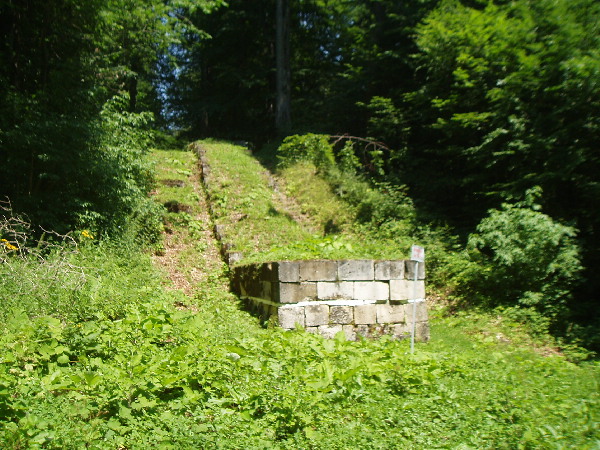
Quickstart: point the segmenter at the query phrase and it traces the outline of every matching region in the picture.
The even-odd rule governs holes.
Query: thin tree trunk
[[[276,93],[276,128],[279,134],[285,134],[291,129],[291,80],[290,57],[290,9],[289,0],[277,0],[276,23],[276,70],[277,74]]]

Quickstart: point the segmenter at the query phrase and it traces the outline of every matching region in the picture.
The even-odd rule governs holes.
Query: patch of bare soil
[[[180,226],[168,227],[163,236],[163,251],[153,256],[154,263],[166,273],[170,282],[166,287],[170,289],[182,290],[188,297],[193,297],[207,277],[223,266],[217,243],[213,235],[206,195],[199,181],[199,176],[196,169],[194,174],[190,176],[188,182],[193,188],[199,200],[197,205],[190,209],[185,211],[191,214],[193,222],[202,225],[195,228],[193,238],[187,228]]]

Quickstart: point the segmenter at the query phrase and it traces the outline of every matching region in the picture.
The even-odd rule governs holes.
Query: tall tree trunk
[[[129,112],[136,112],[137,104],[138,87],[138,83],[137,74],[133,75],[130,75],[130,79],[128,80],[129,104]]]
[[[279,134],[285,134],[291,129],[291,80],[290,57],[290,9],[289,0],[277,0],[276,21],[276,70],[277,76],[276,91],[276,128]]]

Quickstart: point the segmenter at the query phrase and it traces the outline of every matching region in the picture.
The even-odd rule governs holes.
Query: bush
[[[354,144],[351,140],[347,140],[342,148],[338,153],[337,158],[338,161],[337,165],[342,172],[345,173],[355,174],[361,166],[360,159],[356,156],[354,148]]]
[[[575,241],[576,229],[556,222],[549,216],[526,205],[520,204],[514,205],[504,204],[500,210],[491,210],[488,216],[481,221],[476,232],[469,237],[468,246],[469,255],[476,268],[471,273],[469,282],[478,286],[478,291],[484,295],[488,302],[495,305],[511,305],[534,309],[553,321],[566,316],[574,287],[579,281],[582,266],[580,260],[579,249]]]
[[[329,136],[309,133],[305,135],[295,135],[285,138],[283,142],[277,151],[278,165],[281,168],[288,167],[299,161],[305,161],[313,163],[319,170],[326,170],[334,166],[335,162],[333,148],[329,142]]]
[[[161,294],[160,280],[152,269],[146,255],[140,254],[137,246],[98,240],[90,230],[82,230],[65,235],[49,233],[39,239],[32,237],[37,234],[28,221],[13,214],[9,204],[0,205],[0,301],[0,325],[17,312],[24,313],[29,317],[48,315],[70,322],[99,316],[110,317],[120,317],[128,306]]]
[[[150,199],[144,199],[140,201],[128,220],[127,230],[127,236],[134,244],[146,248],[159,247],[162,241],[162,233],[164,230],[164,218],[166,211],[164,207]]]
[[[334,189],[337,195],[356,209],[356,218],[359,223],[370,223],[378,227],[386,222],[399,220],[411,222],[414,218],[414,208],[411,201],[406,194],[404,186],[397,186],[390,183],[370,183],[361,177],[341,170],[333,169],[328,172],[327,179]]]

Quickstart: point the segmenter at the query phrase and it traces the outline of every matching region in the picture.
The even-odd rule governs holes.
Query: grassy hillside
[[[395,229],[375,233],[355,222],[356,215],[361,213],[356,207],[340,200],[328,182],[318,176],[317,169],[312,164],[298,164],[275,175],[265,169],[250,152],[240,147],[221,142],[203,141],[196,145],[204,150],[206,160],[211,168],[208,186],[216,223],[223,226],[227,241],[235,244],[236,249],[244,253],[244,262],[284,259],[337,258],[365,258],[390,259],[407,257],[411,244],[416,243],[411,235],[413,228],[409,222],[398,221]]]
[[[0,411],[0,443],[3,448],[233,448],[381,449],[388,448],[596,448],[600,443],[598,424],[600,409],[598,363],[573,364],[549,348],[535,348],[529,337],[505,319],[471,312],[445,317],[433,311],[430,343],[417,345],[415,355],[408,354],[408,343],[386,339],[350,343],[340,338],[330,341],[300,331],[288,332],[261,325],[227,290],[227,268],[215,258],[216,244],[211,237],[212,221],[197,207],[205,202],[203,190],[198,188],[194,154],[189,152],[156,150],[152,156],[159,178],[154,197],[172,210],[167,214],[165,242],[155,260],[170,255],[172,264],[157,263],[164,271],[158,272],[148,256],[120,243],[109,245],[79,231],[74,247],[67,243],[40,258],[20,254],[4,243],[0,251],[2,278],[0,297],[4,310],[1,318]],[[331,243],[331,251],[356,251],[361,244],[343,231],[340,238],[352,248],[335,249],[336,238],[319,235],[319,219],[299,202],[285,210],[273,199],[266,172],[257,170],[247,181],[242,174],[249,155],[240,148],[212,142],[220,155],[230,155],[212,173],[235,181],[222,183],[222,208],[249,216],[239,221],[239,246],[249,253],[284,245],[287,239],[317,235],[313,251]],[[266,223],[254,225],[249,207],[266,198],[275,212],[257,217]],[[56,285],[57,277],[71,276],[75,270],[82,282]],[[39,287],[33,293],[14,290],[18,280]],[[274,224],[281,224],[290,231],[282,236]],[[224,187],[240,189],[234,196]],[[239,207],[226,207],[232,198]],[[182,277],[188,284],[177,285]],[[266,189],[258,180],[267,180]],[[302,225],[294,225],[297,216]]]

